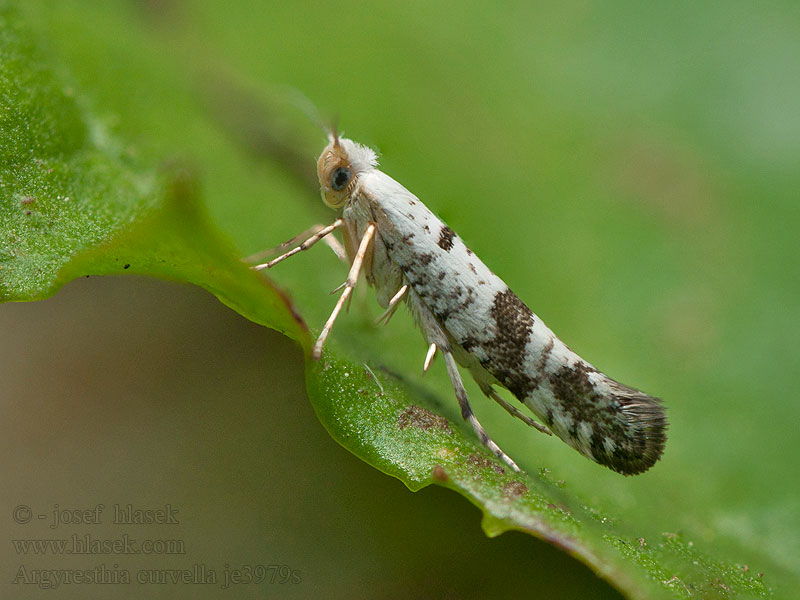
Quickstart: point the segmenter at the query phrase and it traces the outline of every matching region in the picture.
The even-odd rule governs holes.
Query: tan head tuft
[[[318,158],[318,178],[320,183],[322,198],[326,205],[332,208],[339,209],[343,207],[355,189],[360,176],[376,168],[377,160],[375,153],[370,149],[338,135],[338,131],[334,127],[329,134],[329,143]]]
[[[322,198],[325,204],[332,208],[337,209],[343,207],[353,187],[355,176],[348,155],[340,141],[337,130],[333,129],[330,135],[331,140],[319,157],[317,168]]]

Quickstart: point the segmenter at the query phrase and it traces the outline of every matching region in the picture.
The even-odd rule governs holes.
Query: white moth
[[[546,434],[551,432],[590,459],[626,475],[644,472],[660,458],[666,439],[666,417],[660,400],[612,380],[574,353],[442,222],[411,192],[377,168],[376,154],[370,149],[334,133],[317,162],[323,202],[341,214],[332,224],[319,230],[294,249],[255,269],[267,268],[311,246],[335,230],[342,229],[345,251],[352,265],[341,295],[311,352],[317,358],[339,312],[350,295],[362,270],[373,287],[387,320],[402,301],[407,304],[430,347],[423,366],[426,371],[437,351],[441,352],[464,419],[468,421],[483,444],[515,470],[520,468],[491,440],[473,413],[456,363],[469,370],[483,392],[514,416]],[[507,388],[543,422],[543,426],[501,398],[493,388],[496,384]]]

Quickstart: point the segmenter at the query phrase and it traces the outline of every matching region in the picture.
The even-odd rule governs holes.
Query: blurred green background
[[[210,213],[244,257],[330,217],[303,179],[323,141],[300,110],[299,92],[337,120],[347,135],[380,149],[385,170],[421,197],[571,346],[613,376],[666,398],[671,426],[665,459],[645,478],[623,480],[552,444],[529,439],[502,414],[477,401],[487,426],[513,456],[554,467],[590,503],[606,503],[651,530],[685,532],[709,554],[756,569],[783,595],[799,580],[798,403],[800,285],[797,238],[800,161],[800,8],[794,3],[673,3],[445,4],[202,2],[31,3],[24,9],[43,40],[89,97],[88,104],[141,158],[188,157],[197,163]],[[333,597],[367,589],[379,597],[422,594],[482,597],[488,589],[568,597],[614,594],[575,562],[517,533],[486,541],[478,529],[477,513],[457,496],[432,488],[414,496],[337,448],[318,426],[303,394],[300,353],[288,341],[243,322],[199,293],[135,281],[75,283],[42,305],[4,307],[6,365],[40,365],[35,369],[11,368],[18,385],[10,395],[12,412],[6,456],[30,448],[7,476],[38,501],[84,504],[132,494],[143,501],[180,503],[204,528],[185,527],[204,561],[272,557],[309,572],[299,596],[321,588]],[[318,326],[327,315],[326,294],[343,276],[335,260],[320,249],[270,274],[291,293],[305,319]],[[406,319],[395,319],[392,332],[365,333],[361,307],[336,329],[334,343],[365,354],[399,330],[411,341],[391,359],[397,368],[417,371],[425,348]],[[32,385],[33,373],[52,371],[83,385],[85,400],[65,382],[45,393]],[[80,315],[98,326],[84,338]],[[109,471],[108,456],[117,456],[124,469]],[[197,92],[190,100],[180,93],[187,85]],[[100,322],[101,306],[117,307]],[[61,361],[51,338],[63,340]],[[212,128],[195,115],[211,115]],[[445,381],[432,372],[432,388]]]

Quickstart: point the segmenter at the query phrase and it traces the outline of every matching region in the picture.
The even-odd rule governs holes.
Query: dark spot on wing
[[[474,348],[479,345],[478,341],[474,337],[468,336],[463,340],[462,340],[460,344],[465,351],[470,352]]]
[[[476,301],[476,296],[475,292],[473,288],[466,288],[467,294],[466,299],[462,302],[461,307],[462,310],[466,310],[470,306]]]
[[[474,265],[470,262],[468,265],[469,268],[472,273],[477,274],[477,271]]]
[[[431,280],[429,271],[424,269],[414,272],[413,275],[408,279],[413,280],[413,284],[415,288],[422,286],[428,286]],[[435,286],[434,289],[435,292]]]
[[[455,234],[452,229],[445,225],[441,228],[440,235],[438,242],[439,247],[448,252],[453,246],[453,241]]]
[[[446,277],[446,272],[444,271],[440,271],[438,275],[438,279],[441,281],[442,280]]]
[[[566,408],[576,421],[586,421],[591,422],[596,411],[591,405],[602,396],[594,388],[588,377],[588,373],[597,372],[594,368],[583,362],[579,362],[572,366],[565,365],[549,376],[550,387],[556,397]]]
[[[445,323],[455,311],[454,308],[446,307],[440,310],[439,310],[434,313],[437,318],[441,323]]]
[[[599,431],[595,430],[591,437],[591,441],[590,446],[592,454],[595,458],[603,456],[606,453],[604,445],[604,437]]]
[[[426,233],[430,233],[430,227],[428,225],[424,225],[423,228],[424,229]]]
[[[419,261],[423,266],[427,266],[433,259],[433,255],[429,253],[419,254]]]
[[[601,374],[602,380],[611,392],[602,392],[593,385],[589,377],[593,373],[599,373],[596,369],[582,361],[572,365],[565,365],[548,377],[549,385],[561,411],[570,416],[573,424],[568,432],[555,432],[563,438],[565,434],[572,438],[572,443],[597,462],[626,475],[644,472],[660,458],[666,438],[666,419],[660,400],[623,385]],[[582,424],[588,425],[591,433],[587,448],[577,436]],[[611,442],[611,449],[607,448],[606,442]]]
[[[602,415],[599,410],[598,401],[602,399],[602,395],[596,391],[589,379],[587,374],[597,371],[582,361],[572,366],[565,365],[548,376],[549,386],[561,410],[572,417],[572,425],[568,432],[569,437],[577,440],[578,425],[582,422],[596,425],[602,428],[612,426],[613,415]],[[605,421],[601,426],[600,420]]]
[[[548,342],[543,348],[538,367],[538,371],[540,374],[544,372],[546,365],[554,346],[555,337],[551,337]]]
[[[408,245],[411,245],[411,239],[413,239],[415,235],[412,231],[412,233],[405,234],[401,239],[402,242]]]
[[[496,294],[490,313],[494,321],[494,335],[482,345],[488,358],[483,366],[503,385],[522,401],[536,386],[538,382],[529,374],[530,368],[525,364],[526,348],[534,321],[532,312],[509,288]]]

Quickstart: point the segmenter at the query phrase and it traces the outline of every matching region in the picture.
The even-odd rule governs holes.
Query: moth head
[[[318,174],[323,202],[328,206],[335,209],[342,208],[354,186],[355,175],[346,151],[335,129],[331,134],[331,140],[318,159]]]
[[[358,176],[377,165],[375,154],[372,150],[345,138],[340,138],[335,129],[329,135],[330,141],[318,159],[318,174],[323,202],[328,206],[335,209],[339,209],[343,207],[355,188],[358,180]]]

